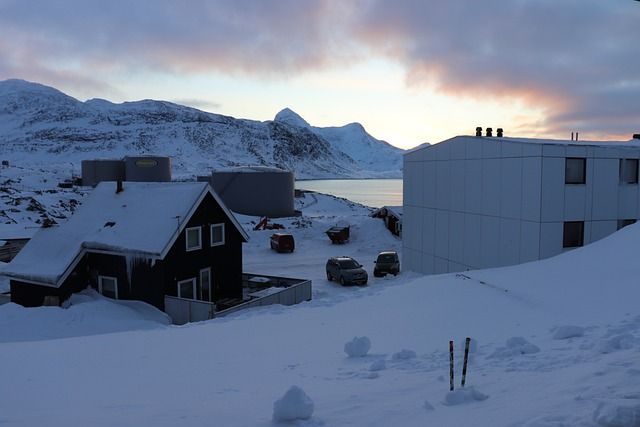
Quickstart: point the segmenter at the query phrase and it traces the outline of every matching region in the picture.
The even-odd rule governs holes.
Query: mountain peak
[[[274,121],[288,124],[300,127],[310,127],[309,123],[305,121],[302,117],[289,108],[285,108],[275,115]]]
[[[33,82],[28,81],[20,79],[8,79],[0,81],[0,93],[30,92],[31,93],[48,93],[63,94],[60,91],[52,87]]]

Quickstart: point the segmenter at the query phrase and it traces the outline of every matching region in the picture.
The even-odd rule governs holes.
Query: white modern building
[[[550,257],[602,238],[640,218],[640,192],[638,182],[638,160],[640,156],[640,140],[617,142],[570,141],[472,136],[459,136],[439,143],[412,151],[404,155],[403,262],[406,269],[429,274],[510,265]]]

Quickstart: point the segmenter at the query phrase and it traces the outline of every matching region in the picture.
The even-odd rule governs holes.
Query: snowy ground
[[[165,325],[146,313],[138,313],[92,295],[69,309],[23,309],[11,304],[0,306],[0,424],[27,425],[287,426],[504,426],[559,427],[579,426],[640,427],[640,323],[637,248],[640,237],[640,225],[634,225],[594,244],[545,261],[505,268],[426,277],[404,272],[396,278],[372,279],[369,287],[342,287],[325,279],[324,264],[330,255],[352,255],[372,271],[374,255],[380,250],[399,249],[401,243],[384,229],[381,221],[367,217],[368,209],[327,196],[306,197],[303,218],[279,220],[297,239],[294,254],[278,254],[268,249],[269,231],[251,232],[251,241],[245,245],[245,270],[313,279],[314,301],[291,307],[274,306],[245,311],[229,317],[180,327]],[[459,391],[461,348],[466,335],[473,338],[466,390],[448,394],[448,341],[454,338],[456,346],[456,385]],[[341,220],[352,224],[352,241],[344,246],[331,245],[323,231]],[[367,337],[372,346],[365,357],[348,357],[344,346],[355,337]],[[289,423],[273,420],[274,402],[279,401],[277,415],[314,412],[309,419]],[[247,225],[256,219],[239,217]]]

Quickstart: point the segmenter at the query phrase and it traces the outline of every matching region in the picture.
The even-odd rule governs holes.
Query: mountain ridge
[[[188,178],[218,168],[251,165],[273,166],[294,171],[297,178],[401,178],[402,155],[404,151],[374,138],[359,124],[332,128],[313,127],[290,108],[282,109],[274,119],[263,122],[211,113],[166,101],[144,100],[116,104],[104,99],[95,98],[82,102],[50,86],[15,79],[0,81],[0,153],[5,159],[41,165],[78,163],[83,159],[145,154],[170,155],[173,160],[174,175],[178,178]]]

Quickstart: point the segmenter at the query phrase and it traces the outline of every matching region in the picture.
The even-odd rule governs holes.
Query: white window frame
[[[202,249],[202,228],[199,226],[195,227],[190,227],[185,229],[185,245],[186,251],[193,251]],[[189,232],[197,229],[198,233],[198,238],[199,242],[198,246],[190,247],[189,246],[189,241],[188,236]]]
[[[198,295],[198,299],[202,301],[206,301],[211,302],[213,298],[212,293],[212,275],[211,277],[212,272],[210,267],[203,269],[201,269],[199,273],[200,285],[200,295]],[[209,300],[204,300],[202,297],[202,291],[204,288],[203,280],[202,279],[203,275],[203,271],[208,273],[208,278],[209,278],[208,282]]]
[[[188,278],[190,279],[186,279],[177,281],[177,294],[178,298],[188,299],[191,300],[195,300],[197,299],[196,278]],[[181,284],[183,284],[184,283],[190,283],[192,284],[192,288],[193,298],[188,298],[181,296]]]
[[[102,282],[104,279],[113,280],[115,284],[115,299],[119,299],[118,290],[118,281],[116,277],[99,275],[98,278],[98,290],[100,294],[104,296],[103,291],[103,286]],[[106,297],[109,298],[111,297]]]
[[[225,224],[223,223],[219,223],[217,224],[212,224],[210,227],[210,243],[211,247],[220,246],[225,244]],[[213,239],[213,235],[214,235],[213,231],[214,227],[220,227],[222,232],[221,234],[223,239],[219,242],[214,242]]]

